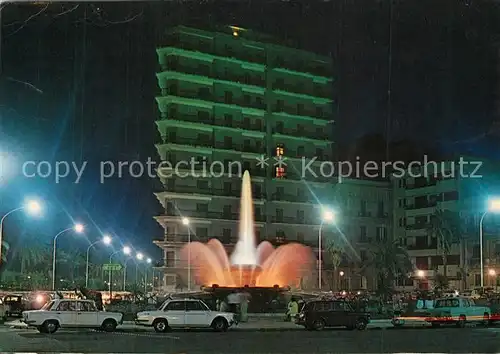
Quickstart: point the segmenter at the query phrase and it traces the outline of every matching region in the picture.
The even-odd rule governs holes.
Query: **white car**
[[[108,332],[114,331],[118,325],[123,324],[123,314],[114,312],[98,311],[94,302],[90,300],[60,299],[53,300],[44,305],[40,310],[26,311],[22,312],[22,321],[31,327],[36,327],[40,333],[54,333],[60,328],[98,328]]]
[[[137,325],[153,327],[156,332],[165,332],[172,328],[212,328],[217,331],[225,331],[235,323],[234,313],[212,311],[202,300],[190,299],[172,299],[164,302],[158,310],[141,312],[137,313],[135,321]]]
[[[476,306],[473,300],[463,297],[455,297],[453,298],[442,298],[435,301],[433,309],[429,311],[429,317],[425,320],[433,325],[433,327],[438,327],[442,324],[447,324],[454,323],[458,327],[464,328],[467,322],[479,322],[488,325],[491,317],[491,312],[490,308],[483,306]]]

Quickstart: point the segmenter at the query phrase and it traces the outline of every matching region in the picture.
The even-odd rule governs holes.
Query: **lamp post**
[[[110,245],[112,240],[110,236],[106,235],[100,240],[98,240],[90,244],[86,252],[86,264],[85,283],[85,287],[88,288],[89,272],[89,257],[90,249],[96,244],[101,242],[106,245]]]
[[[112,253],[109,258],[109,263],[111,266],[113,256],[121,252],[122,252],[126,255],[130,254],[131,250],[130,247],[126,246],[121,250],[119,250]],[[109,295],[110,301],[112,298],[112,271],[110,267],[109,272],[108,282],[109,288]]]
[[[72,230],[77,233],[82,233],[84,230],[84,226],[78,223],[73,226],[69,228],[63,230],[56,234],[53,240],[53,247],[52,268],[52,291],[55,291],[55,286],[56,280],[55,282],[56,270],[56,251],[57,241],[58,237],[64,233]]]
[[[26,210],[31,214],[36,214],[40,212],[41,210],[41,206],[39,202],[34,200],[30,201],[25,205],[11,210],[1,217],[0,222],[0,262],[1,264],[2,254],[3,232],[3,224],[6,217],[13,213],[17,211]]]
[[[135,286],[137,289],[138,285],[138,268],[139,264],[140,263],[136,262],[135,283]],[[138,261],[142,261],[144,257],[142,253],[137,253],[136,258]]]
[[[147,292],[147,268],[150,263],[151,265],[152,259],[150,258],[148,258],[146,262],[147,262],[146,266],[145,267],[145,273],[144,280],[145,278],[144,283],[145,281],[144,288],[145,295]]]
[[[182,223],[187,227],[188,235],[188,276],[187,274],[188,282],[188,291],[192,290],[191,289],[191,250],[189,246],[191,242],[191,238],[190,227],[189,225],[190,223],[189,219],[185,217],[185,218],[182,219]]]
[[[488,204],[488,208],[482,215],[480,219],[479,226],[479,240],[480,246],[479,244],[480,252],[480,270],[481,284],[481,288],[485,287],[484,286],[484,276],[483,253],[483,221],[486,215],[490,212],[500,212],[500,199],[498,198],[494,198],[496,199],[491,199]]]
[[[319,252],[318,259],[319,263],[318,268],[318,280],[319,290],[323,289],[322,288],[322,229],[325,222],[330,222],[330,223],[335,221],[335,214],[331,211],[328,210],[323,212],[322,219],[319,230],[318,237],[318,244]]]
[[[124,265],[123,278],[123,291],[126,291],[126,283],[127,271],[128,261],[131,261],[129,260],[134,259],[134,257],[130,257],[125,261]]]

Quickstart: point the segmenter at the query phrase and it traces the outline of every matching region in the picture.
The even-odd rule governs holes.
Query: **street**
[[[338,330],[327,330],[320,332],[312,332],[303,330],[271,331],[229,331],[225,333],[217,333],[209,330],[201,331],[175,331],[165,334],[158,334],[151,331],[124,331],[113,333],[104,333],[92,331],[59,331],[52,335],[44,335],[30,329],[13,329],[6,327],[0,327],[0,352],[90,352],[155,353],[254,353],[262,352],[271,353],[333,353],[414,352],[471,352],[496,353],[500,351],[500,328],[483,328],[479,327],[462,329],[452,328],[431,329],[427,328],[394,329],[358,331]]]

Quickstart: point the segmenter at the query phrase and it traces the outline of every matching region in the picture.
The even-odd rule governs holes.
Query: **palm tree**
[[[337,270],[342,260],[342,257],[344,253],[344,249],[337,242],[331,241],[327,244],[325,250],[325,254],[326,262],[333,271],[332,282],[329,287],[333,290],[337,286],[336,282],[337,276]]]
[[[6,241],[2,241],[1,245],[0,246],[2,248],[1,251],[1,257],[0,262],[2,263],[7,261],[7,254],[9,249],[9,245]]]
[[[437,242],[437,248],[441,254],[443,262],[443,276],[447,278],[447,258],[450,253],[452,245],[460,241],[460,221],[458,213],[447,210],[442,210],[438,209],[431,217],[431,221],[427,230],[429,236],[436,238]]]
[[[376,272],[378,292],[382,295],[386,295],[393,290],[395,281],[399,276],[404,276],[413,270],[413,265],[410,260],[407,250],[400,245],[397,241],[386,241],[375,246],[371,251],[371,255],[370,259],[364,266],[363,271],[370,269],[374,269]]]

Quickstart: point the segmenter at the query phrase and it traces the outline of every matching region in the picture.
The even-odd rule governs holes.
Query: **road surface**
[[[32,330],[0,327],[0,352],[68,352],[85,353],[89,352],[132,353],[281,353],[335,353],[414,352],[496,353],[500,352],[500,328],[445,328],[433,329],[421,328],[356,331],[340,330],[327,330],[320,332],[313,332],[302,330],[274,331],[229,331],[225,333],[217,333],[210,331],[175,331],[164,334],[158,334],[150,331],[105,333],[90,331],[59,331],[52,335],[44,335]]]

